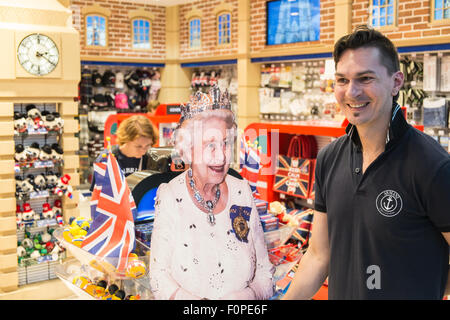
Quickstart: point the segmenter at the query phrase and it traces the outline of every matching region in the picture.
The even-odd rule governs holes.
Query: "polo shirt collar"
[[[393,143],[401,138],[405,134],[407,130],[410,126],[407,122],[403,115],[401,108],[397,103],[393,103],[391,120],[389,124],[389,128],[386,139],[386,146],[391,142]],[[357,129],[355,125],[349,123],[346,128],[346,133],[351,139],[355,145],[361,147],[361,143]]]

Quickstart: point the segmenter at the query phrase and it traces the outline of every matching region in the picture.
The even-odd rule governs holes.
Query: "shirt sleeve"
[[[176,299],[193,299],[197,298],[181,288],[171,275],[171,269],[172,249],[174,245],[174,236],[175,234],[173,220],[173,214],[177,212],[173,202],[173,196],[170,191],[168,184],[164,183],[158,188],[155,203],[155,215],[152,233],[150,250],[151,254],[150,261],[150,283],[155,299],[161,300]]]
[[[430,219],[436,227],[438,229],[442,232],[450,232],[450,158],[438,169],[431,183],[431,185],[427,193],[426,204],[426,210]]]
[[[319,151],[316,161],[314,176],[315,181],[314,182],[315,197],[314,202],[314,209],[317,211],[323,212],[327,212],[326,203],[325,198],[323,194],[323,189],[322,187],[323,183],[322,178],[322,173],[323,153]]]
[[[248,191],[250,194],[250,198],[252,209],[250,220],[251,229],[250,230],[251,236],[255,250],[256,260],[256,268],[255,275],[252,281],[249,285],[249,289],[245,290],[249,296],[245,299],[252,299],[261,300],[268,299],[273,296],[274,290],[274,281],[273,276],[275,269],[268,256],[268,252],[261,223],[258,212],[249,187],[248,186]]]

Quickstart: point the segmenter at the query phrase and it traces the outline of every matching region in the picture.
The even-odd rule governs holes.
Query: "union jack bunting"
[[[259,193],[257,189],[257,183],[259,175],[260,165],[260,149],[257,145],[257,142],[251,144],[245,140],[244,136],[242,133],[241,140],[240,160],[241,176],[249,183],[253,196],[259,196]]]
[[[134,250],[135,244],[135,230],[133,217],[136,215],[136,206],[133,198],[124,176],[114,155],[109,152],[106,158],[99,162],[94,164],[95,184],[91,200],[91,216],[93,221],[88,233],[82,243],[81,247],[92,254],[102,258],[111,264],[120,272],[124,270],[126,266],[129,254]]]
[[[294,217],[298,224],[297,228],[292,235],[292,237],[298,240],[300,245],[300,249],[306,249],[310,238],[312,233],[311,232],[313,220],[313,215],[314,211],[311,209],[304,210],[304,211],[296,209],[288,209],[286,213]]]
[[[306,199],[308,198],[310,185],[310,178],[312,166],[312,159],[293,158],[283,155],[279,155],[273,190],[279,192]]]

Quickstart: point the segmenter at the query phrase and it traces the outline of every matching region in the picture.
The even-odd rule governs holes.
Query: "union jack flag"
[[[304,211],[296,209],[290,210],[288,209],[286,213],[294,217],[298,224],[298,228],[293,232],[292,237],[298,240],[300,245],[300,249],[306,249],[308,246],[309,240],[312,234],[311,232],[312,228],[314,210],[310,209],[304,210]]]
[[[282,155],[278,155],[278,161],[277,170],[273,187],[273,190],[279,192],[299,197],[304,199],[308,198],[310,185],[310,176],[312,165],[310,159],[294,158]]]
[[[248,181],[253,195],[255,196],[259,196],[259,193],[257,189],[257,183],[259,175],[260,165],[260,149],[257,145],[257,142],[251,144],[245,140],[244,134],[242,134],[241,137],[240,162],[241,175],[244,179]]]
[[[134,200],[121,169],[114,155],[110,151],[105,159],[94,164],[95,184],[91,199],[91,216],[93,221],[88,233],[82,243],[81,247],[92,254],[104,259],[115,267],[117,271],[121,272],[125,269],[127,262],[129,253],[133,252],[135,245],[135,230],[133,217],[136,215],[136,206]]]

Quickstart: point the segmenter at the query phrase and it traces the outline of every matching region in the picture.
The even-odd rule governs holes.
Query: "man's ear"
[[[402,87],[404,82],[404,75],[401,71],[397,71],[392,75],[394,82],[394,86],[391,93],[393,95],[391,96],[396,96]]]

